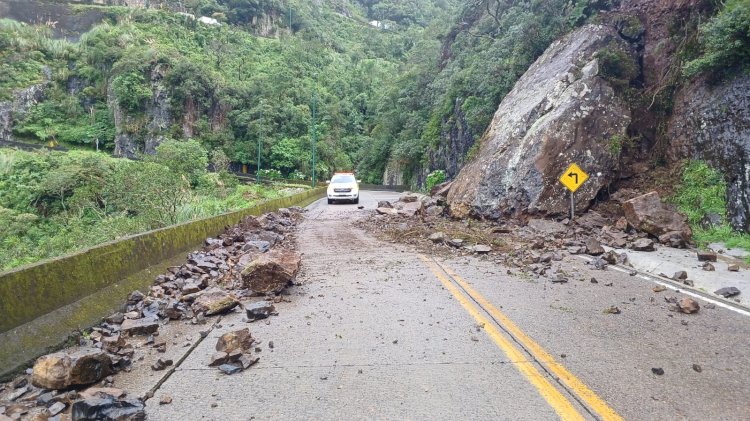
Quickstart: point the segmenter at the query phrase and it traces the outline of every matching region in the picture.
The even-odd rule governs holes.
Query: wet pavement
[[[239,312],[224,317],[201,342],[199,332],[211,327],[168,324],[162,335],[171,341],[170,358],[183,361],[146,404],[150,420],[199,419],[236,420],[263,419],[514,419],[750,419],[750,318],[729,308],[703,308],[696,314],[674,313],[663,296],[682,296],[671,290],[653,293],[654,282],[614,270],[596,271],[579,258],[571,257],[555,264],[568,274],[569,282],[558,284],[510,271],[489,258],[457,257],[447,259],[424,255],[406,246],[378,240],[353,224],[359,218],[371,217],[378,200],[396,199],[396,193],[362,192],[361,211],[354,205],[328,205],[322,200],[311,205],[297,236],[304,266],[295,286],[286,292],[286,301],[275,305],[280,315],[246,324]],[[260,349],[258,365],[230,377],[206,366],[220,334],[248,326]],[[118,386],[140,394],[152,388],[164,374],[137,369],[117,380]],[[158,397],[169,394],[173,403],[160,406]],[[610,305],[619,307],[621,314],[605,314]],[[663,368],[664,375],[655,375],[651,368]],[[147,359],[165,355],[153,353]]]

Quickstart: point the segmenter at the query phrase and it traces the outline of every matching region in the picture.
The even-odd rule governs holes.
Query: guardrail
[[[164,228],[105,243],[73,254],[14,269],[0,274],[0,333],[0,378],[7,375],[21,365],[43,354],[48,348],[58,346],[76,328],[87,328],[121,307],[127,295],[132,289],[150,287],[154,277],[168,266],[165,262],[183,259],[181,255],[201,245],[206,238],[219,235],[226,227],[236,224],[246,216],[257,215],[296,205],[304,206],[326,195],[323,187],[287,197],[268,201],[246,209]],[[42,319],[55,312],[60,312],[47,320]]]

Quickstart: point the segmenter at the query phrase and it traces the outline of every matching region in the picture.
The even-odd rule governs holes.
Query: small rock
[[[621,312],[619,308],[615,306],[611,306],[603,311],[604,314],[620,314]]]
[[[478,254],[483,255],[490,253],[492,250],[492,248],[488,246],[484,245],[477,245],[473,247],[473,251]]]
[[[605,251],[600,242],[595,239],[591,238],[586,241],[586,250],[587,254],[594,256],[604,255]]]
[[[236,350],[247,351],[251,349],[254,341],[248,328],[244,328],[239,330],[227,333],[221,336],[217,342],[215,349],[217,351],[229,353]]]
[[[733,272],[739,272],[740,268],[739,265],[735,264],[733,264],[728,266],[728,271]]]
[[[138,335],[148,335],[153,333],[157,331],[159,327],[159,323],[157,319],[151,318],[143,318],[139,319],[127,319],[122,323],[121,328],[122,333],[133,336]]]
[[[647,238],[642,238],[642,239],[635,240],[631,246],[632,250],[639,251],[648,252],[655,251],[654,241]]]
[[[155,371],[160,371],[165,369],[173,364],[173,361],[170,359],[164,359],[160,358],[150,367]]]
[[[693,364],[692,366],[693,370],[699,373],[703,372],[702,371],[702,367],[701,366],[697,364]]]
[[[359,208],[357,209],[361,210],[365,208],[366,207],[361,205],[357,207]]]
[[[171,396],[167,394],[165,394],[160,397],[159,405],[164,405],[171,404],[173,400]]]
[[[657,285],[651,290],[656,293],[657,293],[665,291],[667,289],[666,287],[661,285]]]
[[[226,364],[219,366],[219,370],[223,372],[224,374],[228,375],[232,375],[238,373],[242,371],[242,368],[236,365],[230,364]]]
[[[734,287],[724,287],[714,292],[714,294],[722,296],[725,298],[729,298],[740,294],[741,292],[738,288]]]
[[[593,262],[594,267],[598,270],[605,270],[608,264],[606,260],[605,260],[600,257],[597,257]]]
[[[598,284],[598,280],[596,278],[592,277],[590,280],[591,283],[594,284]]]
[[[128,400],[120,400],[110,397],[100,398],[96,397],[78,401],[73,403],[71,416],[73,420],[146,420],[146,415],[144,409],[144,405],[141,401],[136,399]]]
[[[700,305],[694,300],[688,297],[684,297],[676,304],[681,312],[687,314],[697,313],[700,309]]]
[[[698,251],[697,253],[697,257],[699,261],[708,262],[716,262],[717,260],[717,254],[713,252],[709,251]]]
[[[217,367],[227,363],[228,359],[228,353],[224,352],[217,352],[212,355],[212,356],[208,365],[211,367]]]
[[[715,271],[715,269],[714,265],[708,262],[707,262],[703,264],[702,269],[705,271]]]
[[[390,202],[386,201],[379,201],[377,207],[378,208],[390,209],[394,207],[392,205]]]
[[[275,312],[275,306],[267,301],[261,301],[250,304],[245,307],[248,320],[251,321],[261,320],[267,318]]]
[[[660,376],[664,374],[664,372],[663,368],[652,368],[651,370],[653,374],[658,375]]]
[[[50,416],[55,416],[65,410],[66,406],[66,404],[62,402],[56,402],[56,403],[49,407],[48,410]]]
[[[448,245],[449,245],[455,248],[460,248],[463,246],[464,242],[464,240],[455,238],[457,239],[452,239],[448,241]]]
[[[442,243],[446,241],[447,237],[445,233],[441,232],[437,232],[432,234],[427,238],[434,243]]]
[[[18,389],[27,385],[28,385],[28,378],[24,377],[23,377],[16,379],[12,384],[13,389]]]
[[[688,277],[688,275],[686,271],[677,271],[679,272],[675,272],[671,279],[678,281],[683,281],[687,279]]]

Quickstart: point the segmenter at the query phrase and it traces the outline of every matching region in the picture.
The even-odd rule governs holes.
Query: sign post
[[[575,191],[582,186],[589,177],[587,173],[582,170],[576,163],[572,163],[563,173],[558,180],[570,191],[570,220],[573,221],[575,214],[575,200],[574,195]]]

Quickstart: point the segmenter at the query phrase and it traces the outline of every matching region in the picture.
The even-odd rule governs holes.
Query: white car
[[[355,204],[359,204],[359,182],[353,173],[336,173],[328,183],[327,194],[328,204],[332,204],[337,201],[348,201]]]

